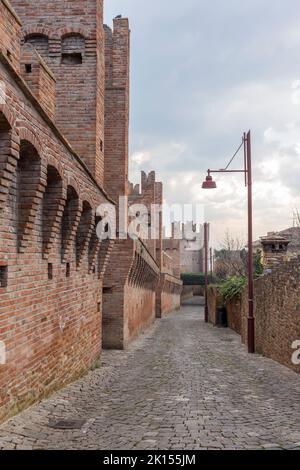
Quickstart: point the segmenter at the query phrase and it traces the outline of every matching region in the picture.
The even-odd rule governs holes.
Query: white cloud
[[[151,153],[146,151],[140,151],[142,152],[137,152],[133,153],[131,157],[130,157],[132,162],[137,165],[140,166],[145,163],[151,160]]]

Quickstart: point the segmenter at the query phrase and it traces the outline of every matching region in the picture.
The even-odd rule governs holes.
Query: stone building
[[[129,27],[127,19],[115,19],[113,29],[103,26],[103,0],[60,2],[44,0],[0,0],[0,342],[2,354],[0,362],[0,421],[81,375],[97,361],[103,346],[121,348],[155,319],[158,299],[164,299],[163,314],[175,307],[181,285],[176,277],[171,279],[172,288],[163,284],[163,255],[161,238],[152,245],[142,238],[100,241],[95,229],[99,221],[98,206],[105,203],[117,207],[119,194],[130,198],[128,177],[129,75]],[[142,189],[148,202],[154,203],[161,198],[162,187],[150,173]]]

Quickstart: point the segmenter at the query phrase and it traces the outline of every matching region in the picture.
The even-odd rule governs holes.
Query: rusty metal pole
[[[208,225],[206,222],[204,225],[204,249],[205,255],[204,253],[205,259],[205,322],[208,323]]]
[[[255,353],[255,330],[254,307],[254,284],[253,261],[253,213],[252,190],[252,160],[251,137],[251,133],[250,130],[244,140],[245,144],[245,150],[247,169],[246,167],[247,175],[248,201],[248,353]]]

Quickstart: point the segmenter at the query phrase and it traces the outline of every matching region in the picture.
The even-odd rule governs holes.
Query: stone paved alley
[[[152,449],[268,449],[273,448],[300,449],[300,377],[288,369],[270,360],[257,356],[249,356],[240,341],[240,337],[228,329],[220,329],[204,324],[202,307],[189,304],[177,312],[156,323],[150,330],[132,345],[128,351],[105,351],[103,355],[103,366],[79,381],[19,415],[0,427],[0,449],[105,449],[109,450]],[[85,421],[80,430],[58,430],[48,426],[58,421],[80,419]]]

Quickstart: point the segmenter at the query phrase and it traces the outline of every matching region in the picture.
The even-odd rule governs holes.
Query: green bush
[[[233,299],[234,298],[239,298],[240,296],[247,284],[247,278],[245,277],[238,277],[234,276],[229,279],[219,286],[219,291],[220,293],[223,297],[225,301],[228,301]]]
[[[183,281],[183,285],[199,285],[204,286],[205,284],[205,274],[201,273],[183,273],[185,274],[181,274],[181,280]],[[213,276],[212,280],[210,275],[208,275],[208,279],[209,283],[216,283],[220,280]]]
[[[183,281],[183,285],[205,285],[205,275],[202,273],[185,273],[181,275],[181,280]]]

